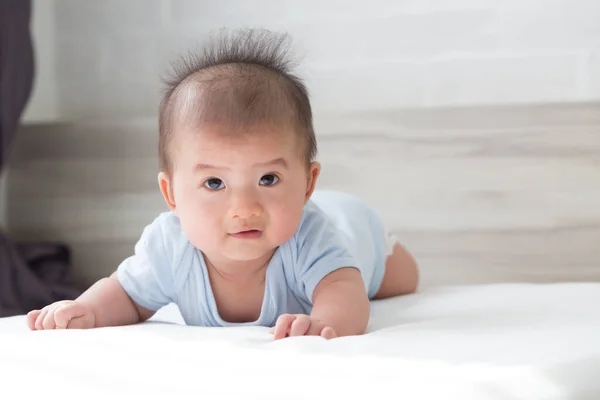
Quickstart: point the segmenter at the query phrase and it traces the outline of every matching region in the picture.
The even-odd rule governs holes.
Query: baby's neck
[[[214,278],[234,284],[242,285],[259,280],[264,281],[267,268],[272,256],[272,252],[258,259],[241,261],[233,260],[221,260],[210,259],[205,256],[206,265],[210,275]]]
[[[205,257],[205,260],[211,287],[219,316],[226,322],[254,322],[260,318],[264,297],[267,270],[272,254],[268,254],[259,259],[248,261],[239,261],[212,259]]]

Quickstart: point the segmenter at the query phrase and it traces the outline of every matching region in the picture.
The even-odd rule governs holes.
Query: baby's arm
[[[370,303],[359,270],[348,267],[333,271],[324,277],[316,286],[312,297],[313,305],[310,316],[299,314],[283,314],[277,319],[276,324],[271,330],[275,340],[292,336],[315,335],[330,339],[337,337],[363,334],[368,323],[370,311]]]
[[[131,300],[119,282],[115,273],[109,277],[102,279],[94,284],[75,301],[60,301],[45,307],[41,310],[31,311],[28,315],[28,324],[31,330],[79,328],[80,329],[95,328],[99,327],[129,325],[145,321],[153,315],[154,311],[143,308]]]
[[[142,307],[135,303],[127,294],[120,283],[115,272],[110,277],[100,280],[79,297],[76,301],[86,305],[94,312],[96,323],[95,327],[115,326],[135,324],[146,320],[152,316],[155,312]]]
[[[34,310],[28,314],[28,323],[31,329],[80,328],[87,328],[133,324],[147,320],[160,308],[174,301],[173,271],[177,269],[173,262],[176,247],[188,245],[184,234],[180,229],[177,218],[169,213],[163,213],[144,229],[140,238],[135,246],[133,255],[124,260],[110,277],[100,280],[74,301],[63,301],[52,304],[41,310]]]
[[[313,299],[313,306],[311,314],[311,319],[319,321],[333,329],[337,336],[359,335],[365,333],[370,314],[370,302],[360,272],[355,268],[342,268],[331,273],[321,280],[314,290]]]

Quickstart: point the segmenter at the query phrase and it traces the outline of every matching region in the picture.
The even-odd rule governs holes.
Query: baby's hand
[[[275,327],[271,328],[270,333],[274,335],[275,340],[281,339],[286,337],[310,335],[311,336],[320,336],[329,339],[336,338],[337,336],[334,329],[319,321],[305,314],[282,314],[277,320]]]
[[[67,329],[86,329],[95,327],[95,317],[92,311],[86,306],[80,303],[73,301],[59,301],[45,307],[41,310],[34,310],[28,313],[27,318],[28,327],[32,330]]]

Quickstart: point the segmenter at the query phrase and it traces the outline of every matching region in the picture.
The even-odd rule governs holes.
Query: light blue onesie
[[[219,316],[202,252],[189,242],[181,228],[178,217],[169,212],[159,215],[143,232],[136,246],[134,255],[124,260],[118,268],[118,279],[129,296],[141,306],[151,310],[157,310],[170,303],[176,303],[187,325],[208,326],[229,326],[250,325],[273,326],[281,313],[310,314],[312,307],[312,294],[319,281],[333,271],[342,267],[355,266],[360,270],[370,299],[376,294],[383,278],[385,260],[390,250],[390,245],[381,222],[377,215],[361,201],[350,195],[332,191],[316,191],[306,205],[298,231],[292,238],[278,248],[271,259],[266,272],[265,293],[260,316],[257,321],[246,323],[228,323]]]

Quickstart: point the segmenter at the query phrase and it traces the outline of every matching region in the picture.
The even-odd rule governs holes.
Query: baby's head
[[[307,92],[302,82],[291,73],[287,51],[287,38],[264,31],[249,30],[220,35],[201,51],[185,58],[175,65],[175,76],[168,84],[160,107],[159,128],[160,189],[169,207],[178,215],[183,229],[191,242],[213,260],[234,261],[255,260],[270,257],[275,248],[288,240],[298,228],[304,207],[313,191],[319,172],[319,165],[315,161],[316,143],[312,122],[312,112]]]

